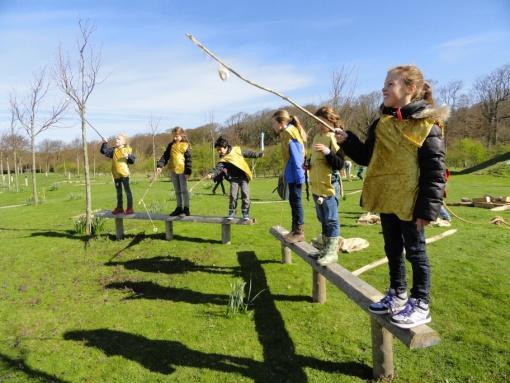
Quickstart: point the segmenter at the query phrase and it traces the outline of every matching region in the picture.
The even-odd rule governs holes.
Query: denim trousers
[[[411,297],[429,302],[430,280],[430,267],[426,249],[425,235],[423,230],[418,230],[414,221],[403,221],[393,214],[380,214],[382,228],[384,240],[385,252],[388,259],[390,278],[390,288],[395,289],[399,293],[407,290],[406,269],[403,251],[405,248],[405,257],[411,264],[413,276],[413,281],[411,291]]]
[[[171,178],[173,185],[176,197],[177,207],[189,207],[189,192],[187,188],[187,181],[186,177],[184,173],[178,174],[171,172]]]
[[[291,208],[292,220],[292,226],[293,228],[298,225],[304,225],[304,212],[302,204],[302,184],[290,183],[288,184],[289,198],[289,203]]]
[[[122,189],[124,186],[124,192],[125,190],[127,201],[127,208],[132,208],[133,204],[132,195],[129,183],[129,177],[123,177],[115,179],[114,178],[114,182],[117,196],[117,208],[123,208],[123,198]]]
[[[313,197],[315,204],[316,212],[318,220],[321,222],[322,228],[322,234],[327,237],[338,237],[340,233],[338,214],[338,205],[337,200],[335,195],[328,197],[320,197],[314,194]],[[319,198],[322,198],[322,203],[318,203],[320,202]]]

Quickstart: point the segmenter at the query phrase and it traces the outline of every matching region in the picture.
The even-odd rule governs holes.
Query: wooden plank
[[[437,332],[425,325],[409,329],[402,329],[392,324],[387,316],[376,315],[369,312],[368,308],[369,304],[380,300],[383,296],[383,294],[367,283],[354,275],[346,269],[338,264],[332,264],[324,267],[317,264],[316,260],[309,256],[315,254],[319,251],[311,245],[305,242],[298,242],[293,244],[286,245],[319,273],[341,290],[354,302],[382,326],[392,333],[398,339],[408,347],[412,349],[430,347],[440,342],[440,338]],[[283,241],[282,236],[288,231],[279,226],[275,226],[270,229],[270,233],[279,240]]]
[[[372,347],[373,365],[373,377],[376,379],[390,379],[394,376],[393,357],[393,336],[388,330],[383,327],[372,317],[371,322]]]
[[[227,225],[252,225],[257,222],[254,218],[246,221],[240,218],[234,218],[233,220],[229,220],[224,217],[195,215],[191,216],[171,216],[163,214],[150,214],[150,218],[148,212],[135,212],[134,214],[126,216],[122,214],[117,215],[113,215],[111,211],[103,210],[94,215],[104,218],[113,218],[136,219],[159,221],[177,221],[188,222],[207,223]]]
[[[121,218],[115,218],[116,237],[116,239],[122,239],[124,236],[124,232],[123,219]]]
[[[222,243],[225,244],[230,244],[231,242],[231,225],[227,224],[223,224],[221,225],[221,229]]]
[[[282,263],[285,264],[291,264],[292,262],[292,254],[290,249],[282,242],[281,245]]]
[[[317,270],[312,270],[312,298],[313,302],[316,302],[322,304],[326,303],[326,280],[324,276],[316,271]]]
[[[165,224],[166,228],[165,226],[166,231],[165,236],[166,236],[166,240],[172,240],[173,238],[173,222],[169,221],[166,221]]]

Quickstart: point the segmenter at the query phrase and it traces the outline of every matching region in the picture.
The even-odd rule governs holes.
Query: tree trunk
[[[10,192],[11,186],[10,169],[9,160],[8,156],[6,160],[7,164],[7,171],[8,185],[8,189]]]
[[[85,112],[82,108],[80,111],[81,122],[82,138],[82,143],[84,166],[85,183],[86,209],[86,234],[91,236],[92,232],[92,218],[91,195],[91,190],[90,177],[89,164],[88,153],[86,127],[85,116]]]
[[[19,167],[17,161],[17,157],[16,150],[13,150],[14,165],[15,181],[16,192],[19,192],[19,184],[18,179]]]
[[[37,206],[39,201],[38,200],[37,190],[36,183],[36,165],[35,138],[33,134],[33,130],[32,128],[31,141],[32,165],[32,185],[33,201],[33,205]]]
[[[3,164],[3,152],[0,152],[0,171],[2,175],[2,184],[3,186],[5,182],[5,178]]]
[[[155,137],[153,134],[152,139],[152,143],[153,161],[153,169],[154,175],[156,172],[156,162],[155,145]]]

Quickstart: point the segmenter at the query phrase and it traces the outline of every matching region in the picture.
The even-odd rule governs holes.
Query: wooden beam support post
[[[221,235],[222,233],[222,243],[225,244],[230,244],[231,242],[231,225],[229,224],[222,224]]]
[[[291,249],[288,247],[282,242],[281,245],[282,264],[291,264],[292,262],[292,258]]]
[[[326,302],[326,279],[323,275],[319,273],[314,269],[312,269],[312,298],[313,302],[316,302],[322,304]]]
[[[122,239],[124,236],[124,230],[123,219],[121,218],[115,218],[116,237],[116,239]]]
[[[372,351],[373,357],[373,377],[376,379],[390,379],[394,376],[393,355],[393,335],[372,317],[371,318]]]
[[[166,240],[172,240],[173,238],[173,222],[171,221],[165,221],[166,229]]]

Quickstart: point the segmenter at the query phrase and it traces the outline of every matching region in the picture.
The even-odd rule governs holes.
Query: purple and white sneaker
[[[411,328],[431,322],[431,317],[429,307],[429,305],[420,299],[410,298],[403,309],[399,312],[391,317],[390,321],[398,327],[407,329]]]
[[[406,303],[408,299],[407,292],[399,293],[398,295],[394,289],[390,288],[385,295],[379,302],[375,302],[369,305],[369,311],[375,314],[381,315],[384,314],[394,314],[404,308]]]

